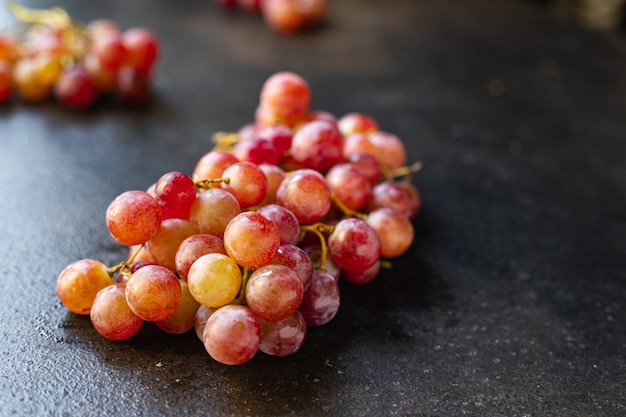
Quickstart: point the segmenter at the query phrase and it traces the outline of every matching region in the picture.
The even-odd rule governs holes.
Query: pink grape
[[[191,207],[190,212],[190,221],[194,227],[199,233],[210,234],[222,238],[227,225],[233,218],[241,212],[241,208],[239,203],[235,197],[229,192],[219,188],[213,188],[200,193]]]
[[[244,161],[251,162],[258,165],[265,163],[274,165],[278,164],[281,155],[272,143],[267,140],[260,138],[254,138],[236,143],[232,151],[233,155],[240,161]]]
[[[161,330],[170,334],[180,334],[185,333],[194,328],[195,322],[196,312],[200,305],[193,297],[190,292],[187,283],[180,280],[179,281],[181,288],[181,300],[179,305],[172,315],[165,319],[166,320],[156,322],[155,325]]]
[[[317,171],[310,169],[300,169],[289,173],[277,190],[277,203],[285,207],[295,214],[300,224],[310,224],[320,220],[327,214],[331,206],[331,199],[330,190],[324,177]]]
[[[276,195],[278,188],[286,176],[285,171],[280,167],[276,165],[266,164],[260,164],[259,167],[263,172],[267,179],[267,191],[266,195],[263,200],[259,204],[259,206],[263,206],[276,203]]]
[[[280,235],[278,229],[274,223],[262,214],[257,212],[243,212],[233,218],[227,227],[224,233],[224,244],[227,254],[235,260],[240,265],[249,268],[257,268],[268,263],[277,253],[280,242]]]
[[[267,109],[275,118],[275,122],[282,123],[288,126],[292,126],[300,119],[305,116],[308,111],[311,99],[311,93],[309,85],[304,78],[292,72],[283,71],[271,75],[264,83],[260,95],[260,104]]]
[[[242,284],[242,277],[240,268],[233,259],[225,255],[217,253],[211,253],[199,257],[191,266],[188,272],[187,281],[190,292],[195,299],[202,304],[212,307],[220,307],[232,301],[238,294]]]
[[[336,224],[334,230],[330,235],[328,239],[328,246],[331,257],[341,268],[356,272],[364,271],[373,265],[380,258],[381,252],[381,245],[380,240],[376,232],[363,220],[352,218],[348,218],[340,221]]]
[[[55,84],[55,94],[58,100],[69,107],[77,109],[82,109],[90,107],[95,101],[98,93],[95,83],[87,69],[81,64],[77,64],[72,67],[62,72]]]
[[[354,133],[371,133],[379,130],[378,123],[371,116],[357,112],[352,112],[347,114],[346,114],[338,119],[338,127],[342,134],[342,135],[347,136]]]
[[[144,321],[133,313],[126,301],[125,294],[126,284],[112,284],[99,291],[95,299],[90,313],[90,317],[92,324],[98,333],[110,340],[118,341],[127,339],[135,335],[143,325]]]
[[[288,126],[280,124],[275,124],[261,129],[258,133],[258,137],[265,139],[272,144],[277,152],[281,156],[290,149],[293,136],[293,130]]]
[[[340,292],[338,284],[336,280],[326,272],[317,269],[313,274],[313,278],[309,287],[304,293],[302,302],[299,308],[299,311],[308,326],[320,326],[325,324],[332,320],[338,312],[340,304]]]
[[[358,168],[365,176],[369,180],[371,187],[378,183],[381,176],[381,165],[377,158],[369,153],[361,152],[356,152],[348,155],[348,162]]]
[[[242,208],[252,207],[260,203],[265,198],[267,191],[267,179],[264,173],[256,164],[249,162],[238,162],[226,168],[223,174],[223,178],[228,178],[228,183],[222,184],[222,188],[233,194]]]
[[[297,311],[289,317],[283,320],[276,322],[269,322],[261,319],[260,321],[262,328],[262,339],[259,350],[269,355],[273,356],[282,357],[294,354],[299,351],[305,340],[307,328],[306,324],[300,313]]]
[[[341,277],[347,281],[353,284],[358,284],[358,285],[367,283],[373,280],[378,275],[380,268],[380,261],[378,261],[369,268],[363,271],[356,272],[343,269],[341,271]]]
[[[156,37],[147,29],[139,27],[135,27],[127,30],[122,35],[123,44],[126,50],[126,64],[142,74],[149,75],[152,71],[155,63],[159,57],[160,47]]]
[[[412,185],[399,182],[383,181],[372,188],[372,194],[368,206],[369,211],[384,207],[391,208],[395,210],[408,218],[415,217],[421,205],[420,199],[416,189]]]
[[[210,307],[202,304],[201,303],[196,312],[195,316],[194,327],[196,335],[198,339],[203,340],[203,334],[206,323],[211,314],[216,311],[220,307]]]
[[[332,167],[326,174],[326,179],[329,187],[334,196],[340,200],[345,206],[352,210],[358,211],[366,206],[371,196],[371,185],[369,179],[355,166],[349,163],[340,163]]]
[[[262,214],[273,222],[277,226],[280,236],[280,244],[298,244],[300,233],[300,229],[297,217],[289,209],[277,204],[269,204],[271,205],[264,206],[258,209],[257,212]]]
[[[200,234],[202,233],[192,235],[181,242],[175,256],[176,271],[178,275],[183,281],[187,281],[187,276],[190,266],[201,256],[210,253],[217,253],[226,254],[222,240],[216,236],[208,234]]]
[[[109,231],[113,238],[123,245],[130,246],[142,244],[149,240],[158,232],[161,222],[162,215],[160,206],[156,200],[144,191],[132,190],[123,193],[114,199],[108,207],[106,213],[106,223]]]
[[[395,135],[388,132],[378,131],[369,134],[369,139],[376,150],[376,156],[381,162],[382,166],[392,171],[405,165],[406,161],[406,151],[403,142]]]
[[[164,320],[171,316],[176,310],[180,304],[182,295],[182,291],[178,279],[174,273],[165,267],[157,265],[148,265],[137,270],[130,278],[126,284],[125,295],[127,303],[134,314],[147,321],[156,322]]]
[[[159,229],[156,235],[146,243],[146,245],[155,262],[173,271],[176,271],[176,264],[175,259],[178,248],[182,241],[198,232],[188,220],[173,218],[163,220]]]
[[[219,150],[212,150],[201,157],[199,161],[196,164],[193,174],[193,179],[198,180],[213,180],[221,178],[225,169],[239,161],[232,153]]]
[[[258,318],[248,308],[238,305],[227,305],[212,313],[206,322],[203,334],[203,340],[205,348],[211,357],[222,364],[231,365],[237,365],[250,361],[258,351],[261,341],[261,325]]]
[[[131,106],[140,106],[146,104],[151,97],[151,83],[148,75],[133,68],[127,67],[122,67],[117,75],[117,88],[118,94],[122,102]]]
[[[334,125],[325,121],[313,121],[302,126],[293,136],[291,147],[291,153],[294,159],[305,167],[324,173],[330,168],[343,160],[343,140],[339,131]]]
[[[407,217],[392,209],[388,208],[379,208],[369,213],[367,217],[366,221],[376,232],[379,237],[381,244],[381,256],[387,258],[391,258],[399,256],[406,252],[412,243],[414,238],[414,229],[412,223]]]
[[[293,314],[297,309],[302,301],[303,293],[303,285],[295,271],[287,266],[281,265],[265,265],[255,270],[248,279],[245,290],[245,298],[248,308],[260,318],[267,321],[274,322],[285,319]]]
[[[281,244],[275,256],[270,262],[270,264],[287,266],[295,271],[302,284],[304,289],[306,290],[310,284],[312,276],[314,270],[314,266],[312,261],[304,250],[299,247],[292,244]]]
[[[102,262],[91,259],[82,259],[67,266],[60,274],[57,279],[56,288],[57,294],[61,302],[67,309],[76,314],[85,315],[89,314],[97,294],[102,289],[114,283],[113,279],[109,273],[108,269]]]
[[[92,48],[95,55],[103,67],[111,71],[116,72],[124,65],[127,55],[127,51],[121,35],[118,31],[110,31],[93,38]]]
[[[155,185],[155,192],[156,198],[162,208],[163,219],[174,218],[188,219],[190,209],[196,198],[197,192],[195,184],[191,177],[181,172],[172,171],[165,174],[159,178]]]

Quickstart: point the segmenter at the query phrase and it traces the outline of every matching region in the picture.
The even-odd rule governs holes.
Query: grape
[[[181,219],[167,219],[162,221],[161,225],[154,237],[147,242],[147,247],[155,262],[173,271],[176,271],[176,266],[175,259],[178,248],[185,239],[197,233],[191,222]]]
[[[313,263],[305,251],[297,246],[290,244],[281,244],[275,257],[270,262],[270,264],[287,266],[295,271],[305,290],[310,284],[314,268]]]
[[[217,307],[222,306],[232,301],[238,293],[241,287],[242,281],[242,275],[239,267],[233,259],[225,255],[217,253],[211,253],[199,257],[191,266],[188,272],[187,281],[192,296],[200,303],[212,307]]]
[[[126,30],[122,35],[123,44],[127,51],[126,64],[141,74],[147,75],[151,72],[159,54],[159,46],[158,42],[152,33],[148,29],[138,27]]]
[[[258,133],[258,137],[265,139],[272,144],[278,153],[281,156],[290,149],[293,136],[293,132],[291,128],[285,125],[279,124],[268,126],[262,129]]]
[[[228,183],[223,184],[222,188],[234,195],[242,208],[252,207],[260,203],[265,198],[267,191],[267,179],[264,173],[256,164],[249,162],[238,162],[226,168],[223,173],[223,177],[228,179]]]
[[[270,322],[260,319],[262,330],[262,340],[258,349],[269,355],[280,357],[288,356],[299,351],[305,339],[307,327],[305,321],[297,310],[293,315],[283,320],[276,322]]]
[[[263,85],[260,95],[260,104],[267,112],[273,116],[274,122],[269,124],[281,123],[291,127],[299,120],[305,116],[308,111],[311,99],[311,92],[308,83],[300,76],[292,72],[283,71],[274,74],[267,79]]]
[[[303,124],[314,121],[324,121],[328,122],[334,126],[338,128],[338,121],[334,114],[327,111],[321,110],[315,110],[308,113],[303,121]]]
[[[347,208],[357,211],[365,207],[370,199],[371,193],[371,185],[369,180],[359,168],[349,163],[341,163],[332,167],[326,174],[326,179],[329,187],[334,196],[340,200]]]
[[[403,142],[395,135],[391,133],[380,131],[369,134],[369,139],[376,150],[375,154],[380,161],[382,166],[392,171],[405,165],[406,161],[406,152]]]
[[[326,121],[313,121],[302,126],[293,136],[291,147],[291,153],[294,159],[305,167],[316,170],[322,173],[343,160],[343,140],[337,127]]]
[[[365,176],[369,180],[371,187],[377,184],[381,176],[381,165],[377,158],[369,153],[361,152],[356,152],[348,155],[348,162],[358,168]]]
[[[410,220],[402,214],[390,208],[381,208],[373,211],[368,214],[366,221],[376,232],[379,237],[381,244],[381,256],[387,258],[391,258],[399,256],[406,252],[412,243],[414,238],[414,229]]]
[[[277,226],[280,236],[280,244],[297,244],[300,234],[300,229],[297,217],[292,212],[286,208],[277,204],[269,204],[271,205],[264,206],[258,209],[257,212],[262,214],[273,222]]]
[[[212,180],[222,178],[222,175],[225,169],[234,163],[239,162],[233,154],[225,151],[218,150],[214,150],[205,154],[197,163],[194,169],[193,176],[194,180]]]
[[[164,320],[156,322],[155,325],[164,332],[172,334],[181,334],[189,331],[194,328],[196,313],[200,305],[190,293],[187,283],[180,280],[179,281],[181,288],[181,300],[179,305],[173,314]]]
[[[195,234],[183,240],[180,244],[175,257],[176,270],[179,276],[183,281],[187,281],[187,276],[190,266],[201,256],[210,253],[217,253],[226,254],[222,240],[216,236],[208,234]]]
[[[111,71],[116,72],[124,65],[127,54],[126,46],[125,48],[122,37],[119,32],[110,31],[110,32],[100,34],[99,36],[93,38],[92,47],[92,51],[102,66]]]
[[[87,32],[89,37],[92,41],[100,38],[105,36],[114,35],[120,35],[121,33],[119,28],[116,23],[110,20],[106,19],[96,19],[91,21],[87,24],[85,28]]]
[[[399,182],[384,181],[373,187],[371,197],[368,206],[369,211],[384,207],[391,208],[395,210],[408,218],[413,218],[419,210],[421,203],[417,190],[410,184]]]
[[[339,309],[340,303],[340,291],[337,281],[327,273],[320,270],[315,270],[309,287],[304,293],[302,301],[299,310],[304,320],[308,326],[320,326],[327,323],[334,318]]]
[[[343,269],[341,271],[341,277],[347,281],[354,284],[364,284],[369,282],[375,278],[378,274],[380,269],[380,261],[377,261],[369,268],[363,271],[356,272]]]
[[[143,325],[144,321],[133,313],[126,301],[125,294],[126,284],[113,284],[104,288],[97,293],[90,314],[91,323],[98,332],[107,339],[116,341],[125,340],[131,337],[137,333]]]
[[[342,268],[351,271],[358,272],[366,270],[370,267],[380,258],[381,250],[381,245],[380,240],[376,232],[363,220],[352,218],[348,218],[338,222],[328,239],[328,245],[330,254],[333,260]]]
[[[49,98],[51,91],[51,86],[42,82],[39,76],[39,69],[35,58],[30,57],[26,57],[17,61],[13,68],[12,75],[15,90],[25,102],[41,102]]]
[[[147,265],[137,270],[130,278],[126,284],[125,295],[128,304],[133,313],[144,320],[152,322],[163,321],[172,315],[180,305],[182,295],[182,291],[178,279],[174,273],[165,267],[158,265]]]
[[[240,141],[250,140],[258,137],[259,126],[255,123],[249,123],[244,125],[237,131],[237,135]],[[221,151],[231,155],[229,152]]]
[[[382,167],[381,162],[377,153],[377,149],[372,143],[369,139],[369,135],[365,133],[359,132],[348,134],[344,139],[343,154],[344,158],[348,159],[354,154],[361,153],[368,154],[374,156]]]
[[[147,75],[135,69],[127,67],[123,67],[118,73],[117,84],[119,95],[122,101],[123,102],[131,106],[139,106],[145,104],[150,100],[151,92],[150,79]]]
[[[174,218],[189,219],[189,214],[191,206],[194,202],[197,194],[196,187],[192,178],[183,173],[174,171],[165,174],[159,178],[155,185],[155,192],[156,198],[162,209],[163,219]]]
[[[309,169],[301,169],[289,173],[277,190],[277,203],[289,209],[297,218],[300,224],[310,224],[320,220],[327,214],[331,204],[331,199],[329,187],[325,179],[319,172]]]
[[[257,268],[268,263],[277,253],[280,242],[280,235],[278,229],[274,223],[262,214],[257,212],[243,212],[233,218],[227,227],[224,233],[224,244],[227,254],[235,260],[238,264],[248,268]]]
[[[1,104],[9,100],[13,91],[12,72],[10,64],[6,61],[0,60],[0,104]]]
[[[190,221],[199,233],[215,235],[221,239],[228,224],[235,216],[241,212],[241,208],[236,198],[230,192],[217,188],[213,188],[200,193],[191,207],[190,212]]]
[[[379,130],[379,127],[377,123],[371,116],[357,112],[351,112],[338,119],[338,127],[342,134],[342,135],[347,136],[354,133],[371,133]]]
[[[259,206],[263,206],[276,203],[276,195],[278,188],[286,176],[285,171],[281,168],[279,166],[267,164],[262,164],[258,166],[263,172],[267,179],[267,192],[264,199],[259,203]]]
[[[197,337],[201,340],[203,339],[203,334],[206,322],[212,313],[216,311],[219,307],[209,307],[201,303],[196,312],[195,317],[194,326],[195,332]]]
[[[248,279],[245,290],[245,298],[248,308],[261,319],[272,322],[283,320],[292,315],[297,309],[302,301],[303,293],[303,285],[295,271],[287,266],[281,265],[265,265],[255,270]]]
[[[91,106],[94,102],[97,96],[97,91],[96,86],[89,73],[83,65],[76,65],[63,72],[59,77],[55,85],[55,94],[58,100],[70,107],[78,109],[83,109]]]
[[[116,90],[118,86],[118,73],[103,66],[95,55],[88,53],[84,60],[85,69],[87,70],[98,92],[106,93],[110,93]]]
[[[274,30],[279,32],[288,34],[296,32],[319,23],[326,16],[328,0],[263,0],[262,4],[262,12],[267,25]]]
[[[221,363],[228,365],[237,365],[249,361],[258,351],[261,341],[261,325],[258,319],[248,308],[238,305],[228,305],[218,309],[207,319],[203,334],[203,340],[205,348],[211,357]]]
[[[75,262],[69,265],[62,271],[58,277],[56,287],[57,294],[61,302],[66,308],[74,313],[82,315],[89,314],[96,296],[100,290],[114,283],[113,279],[109,273],[108,268],[100,261],[89,259],[84,259]]]
[[[258,165],[264,163],[273,165],[277,165],[280,158],[280,154],[273,144],[267,140],[260,138],[255,138],[242,141],[236,143],[231,153],[240,161],[244,161],[251,162]]]

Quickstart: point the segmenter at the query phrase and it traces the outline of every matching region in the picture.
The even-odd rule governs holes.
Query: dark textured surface
[[[623,35],[588,32],[551,15],[544,6],[529,2],[472,0],[412,1],[336,0],[326,27],[297,37],[278,37],[252,16],[223,14],[209,1],[164,0],[88,2],[24,2],[38,8],[60,4],[81,21],[107,16],[124,28],[144,24],[160,36],[164,51],[155,82],[158,95],[152,107],[140,112],[107,105],[85,114],[70,113],[53,104],[34,106],[15,104],[0,108],[0,222],[3,289],[0,293],[0,415],[38,415],[383,416],[626,416],[626,83],[626,39]],[[417,238],[409,253],[372,283],[362,287],[342,285],[342,308],[331,324],[311,330],[301,352],[282,360],[259,354],[245,366],[229,367],[212,362],[194,335],[165,336],[148,325],[132,340],[116,344],[97,336],[88,319],[67,313],[55,296],[56,275],[69,263],[88,256],[112,265],[126,256],[105,231],[104,210],[116,195],[128,189],[145,188],[170,169],[190,172],[216,131],[235,129],[252,120],[262,82],[273,72],[285,69],[299,72],[312,84],[314,106],[340,115],[355,110],[372,114],[384,129],[396,133],[406,142],[410,160],[423,159],[426,168],[413,179],[425,198],[422,215],[415,221]],[[12,22],[6,12],[0,22]]]

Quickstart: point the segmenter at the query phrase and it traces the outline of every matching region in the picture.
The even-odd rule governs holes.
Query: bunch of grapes
[[[405,147],[396,135],[380,130],[372,116],[355,112],[336,118],[327,111],[310,111],[311,91],[305,79],[292,72],[278,72],[265,80],[254,121],[234,133],[215,134],[216,145],[199,159],[192,174],[167,172],[145,190],[127,190],[112,201],[106,211],[106,225],[113,239],[129,248],[129,259],[111,268],[94,259],[82,259],[66,267],[57,278],[57,293],[63,305],[76,314],[89,314],[95,329],[107,339],[122,340],[134,336],[145,322],[152,322],[165,332],[177,334],[194,330],[211,357],[224,364],[241,364],[251,359],[259,350],[273,356],[287,356],[300,350],[309,326],[322,326],[334,318],[340,306],[339,280],[362,285],[374,279],[389,259],[403,255],[415,238],[412,220],[421,208],[420,194],[409,178],[422,164],[405,165]]]
[[[248,13],[262,15],[268,27],[278,32],[286,34],[295,33],[320,24],[326,17],[328,6],[328,0],[217,0],[217,3],[223,8],[229,10],[242,10]]]
[[[0,34],[0,103],[9,101],[14,95],[26,102],[43,102],[53,97],[63,104],[75,109],[84,109],[92,106],[100,95],[118,96],[122,102],[133,105],[145,104],[151,96],[151,78],[159,53],[159,45],[155,36],[146,28],[134,27],[123,31],[113,22],[102,18],[83,25],[71,19],[64,9],[58,8],[42,10],[28,9],[11,2],[8,7],[23,25],[13,34]]]

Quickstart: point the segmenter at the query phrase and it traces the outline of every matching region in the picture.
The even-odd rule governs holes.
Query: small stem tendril
[[[331,193],[331,198],[336,207],[340,209],[345,216],[357,218],[361,220],[365,220],[368,216],[366,214],[353,210],[348,207],[333,193]]]
[[[321,223],[315,223],[311,225],[300,226],[301,234],[301,240],[306,232],[311,232],[317,235],[320,241],[321,251],[319,261],[318,269],[326,272],[326,261],[328,253],[328,246],[326,240],[325,233],[331,234],[334,229],[334,226]]]

